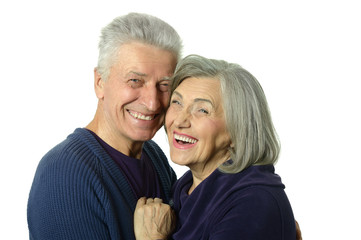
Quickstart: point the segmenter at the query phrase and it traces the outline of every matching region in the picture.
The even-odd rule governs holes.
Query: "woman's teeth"
[[[190,138],[182,135],[174,134],[174,138],[178,141],[180,141],[193,144],[197,142],[197,140],[195,139]]]

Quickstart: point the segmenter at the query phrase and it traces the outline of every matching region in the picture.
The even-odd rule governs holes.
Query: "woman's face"
[[[175,90],[171,97],[171,102],[167,112],[165,125],[167,130],[169,145],[170,143],[170,155],[173,162],[180,165],[187,165],[194,173],[194,171],[208,175],[214,171],[222,163],[229,159],[229,154],[228,149],[231,143],[226,127],[223,109],[219,80],[211,78],[195,78],[191,77],[184,80]]]

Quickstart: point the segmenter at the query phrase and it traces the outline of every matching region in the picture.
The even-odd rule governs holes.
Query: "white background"
[[[0,239],[27,239],[26,207],[28,194],[38,162],[47,151],[62,140],[76,128],[85,126],[94,116],[97,101],[93,89],[93,72],[97,59],[97,45],[100,29],[116,17],[132,11],[143,12],[157,16],[169,23],[179,32],[184,42],[184,56],[193,53],[238,63],[250,71],[261,83],[267,95],[274,122],[282,143],[282,153],[276,168],[284,183],[296,217],[300,224],[305,239],[360,239],[360,169],[360,120],[361,40],[361,9],[355,1],[285,1],[276,0],[272,1],[210,1],[145,1],[88,1],[65,0],[59,1],[15,1],[0,2],[0,105],[1,142],[0,149]],[[164,132],[160,132],[155,139],[167,153],[168,149]],[[186,168],[175,167],[179,177]]]

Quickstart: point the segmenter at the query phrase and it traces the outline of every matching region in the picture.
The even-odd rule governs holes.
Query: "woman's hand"
[[[138,200],[135,211],[134,216],[134,228],[135,236],[137,240],[162,240],[166,239],[173,231],[175,227],[175,220],[176,220],[174,212],[169,205],[163,203],[162,199],[156,198],[147,198],[143,197]]]

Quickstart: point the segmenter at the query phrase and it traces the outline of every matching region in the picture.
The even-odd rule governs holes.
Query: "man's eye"
[[[170,87],[170,86],[168,82],[164,83],[160,83],[158,86],[159,90],[162,92],[168,92]]]
[[[129,85],[133,88],[137,88],[142,86],[142,81],[138,79],[129,79],[128,84],[129,82]]]

